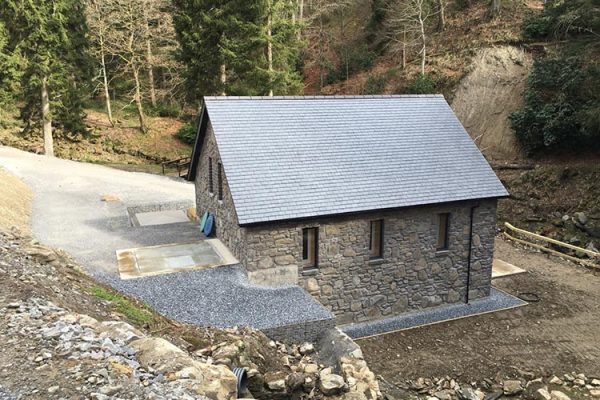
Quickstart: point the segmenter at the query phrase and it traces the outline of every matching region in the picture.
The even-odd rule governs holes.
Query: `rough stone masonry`
[[[239,225],[225,173],[222,174],[223,200],[218,200],[218,170],[221,161],[210,123],[203,144],[196,176],[196,191],[199,214],[207,211],[216,215],[216,234],[246,268],[253,282],[269,284],[298,283],[335,314],[337,324],[377,319],[413,310],[466,301],[468,289],[469,300],[489,295],[496,219],[496,199],[447,203],[385,211],[379,211],[343,216],[324,217],[293,222],[277,222],[245,227]],[[302,249],[302,228],[318,226],[318,269],[303,272]],[[379,259],[371,259],[369,255],[370,221],[383,219],[383,256]],[[449,213],[448,250],[436,251],[439,213]],[[213,192],[209,191],[209,156],[212,160]],[[470,218],[473,206],[473,234],[471,239]],[[470,240],[472,244],[470,267],[468,261]]]

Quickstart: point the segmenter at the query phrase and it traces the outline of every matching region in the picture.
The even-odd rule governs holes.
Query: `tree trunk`
[[[299,6],[298,23],[301,24],[303,23],[304,3],[304,0],[299,0]],[[298,32],[298,39],[302,38],[301,37],[301,30],[299,27]]]
[[[444,31],[445,27],[445,0],[438,0],[438,31]]]
[[[144,112],[142,102],[140,86],[139,73],[137,66],[132,62],[132,72],[134,77],[135,89],[135,93],[134,98],[139,118],[140,128],[143,133],[146,133],[147,131]]]
[[[406,67],[406,28],[405,26],[403,33],[402,52],[402,69],[404,70]]]
[[[155,87],[153,71],[153,58],[150,39],[148,37],[146,40],[146,55],[148,66],[148,76],[150,96],[151,103],[154,108],[157,104]]]
[[[102,37],[100,39],[101,65],[103,78],[104,92],[106,106],[108,119],[110,124],[114,127],[114,123],[112,115],[112,110],[110,97],[106,66],[105,59],[104,49],[104,45]]]
[[[224,65],[226,64],[221,64],[221,78],[220,76],[222,88],[221,91],[221,96],[225,96],[227,95],[225,92],[225,86],[227,83],[227,67]]]
[[[50,116],[50,106],[47,85],[47,77],[43,77],[42,80],[41,95],[42,117],[43,128],[44,148],[44,152],[46,156],[54,156],[53,140],[52,133],[52,124]]]
[[[424,75],[425,73],[426,51],[426,38],[424,22],[422,15],[422,2],[421,4],[418,19],[419,20],[421,36],[422,40],[421,61],[421,74]]]
[[[273,96],[273,54],[272,31],[272,21],[271,8],[269,5],[269,12],[267,24],[267,53],[268,63],[269,85],[269,96]]]
[[[492,0],[491,7],[491,15],[494,16],[498,15],[500,13],[501,5],[501,0]]]

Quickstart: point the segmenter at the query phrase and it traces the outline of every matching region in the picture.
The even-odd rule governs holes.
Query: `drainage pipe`
[[[471,265],[472,251],[473,231],[473,227],[474,215],[475,209],[479,207],[479,204],[476,204],[470,208],[470,218],[469,241],[468,247],[467,270],[467,275],[466,290],[465,303],[469,304],[469,295],[471,280]]]
[[[237,368],[233,368],[233,372],[237,379],[237,387],[238,397],[247,391],[247,372],[246,368],[239,368],[235,367]]]

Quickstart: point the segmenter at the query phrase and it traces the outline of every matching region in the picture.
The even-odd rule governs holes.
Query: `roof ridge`
[[[403,94],[401,95],[309,95],[287,96],[204,96],[204,100],[281,100],[313,100],[324,99],[328,100],[339,99],[375,99],[398,98],[438,98],[444,96],[441,94]]]

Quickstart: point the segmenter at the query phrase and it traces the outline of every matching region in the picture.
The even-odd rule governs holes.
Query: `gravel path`
[[[456,304],[437,307],[433,309],[409,313],[380,320],[347,325],[340,328],[352,338],[360,338],[407,329],[420,326],[443,322],[451,320],[473,316],[496,311],[505,310],[528,304],[518,298],[493,288],[492,289],[489,297],[479,299],[472,301],[468,304]]]
[[[185,208],[194,204],[194,184],[157,175],[122,171],[97,165],[40,156],[10,148],[0,146],[0,165],[24,180],[34,192],[32,230],[37,239],[44,244],[64,249],[83,265],[90,274],[124,292],[139,297],[165,315],[177,320],[205,326],[252,326],[259,329],[281,326],[295,322],[328,319],[332,316],[307,293],[297,286],[273,289],[249,284],[241,266],[217,268],[213,270],[183,272],[124,281],[118,277],[115,250],[162,244],[188,242],[200,239],[197,225],[190,223],[137,227],[130,226],[127,208],[139,208],[143,205],[164,204],[168,207]],[[121,202],[101,202],[103,195],[117,196]]]

